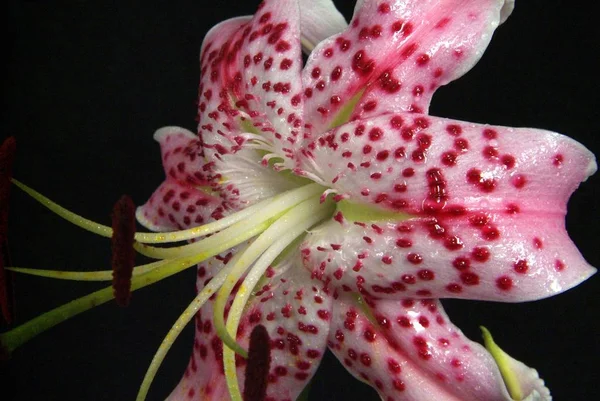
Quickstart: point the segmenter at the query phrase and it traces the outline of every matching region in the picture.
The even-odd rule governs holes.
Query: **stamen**
[[[9,205],[12,170],[16,149],[16,141],[14,137],[10,137],[5,139],[0,147],[0,308],[4,319],[9,325],[12,321],[11,307],[9,301],[9,284],[12,276],[7,273],[4,266],[9,263],[7,240]]]
[[[333,205],[329,203],[321,204],[318,195],[308,199],[291,209],[276,221],[255,240],[234,266],[233,271],[219,291],[214,306],[214,315],[213,320],[217,333],[226,345],[237,353],[245,357],[247,356],[246,351],[241,348],[230,335],[235,335],[235,331],[228,334],[225,329],[224,316],[225,305],[235,285],[245,272],[263,252],[283,238],[289,239],[288,233],[297,231],[300,226],[303,231],[310,227],[305,225],[309,222],[316,223],[312,220],[316,217],[322,218],[333,211]],[[250,290],[242,285],[238,291],[238,295]],[[287,244],[276,253],[272,254],[273,259],[267,263],[266,269],[271,261],[285,248]],[[299,235],[297,232],[290,241]],[[234,311],[232,307],[230,314]]]
[[[102,225],[78,215],[62,207],[21,182],[13,178],[12,183],[29,195],[35,200],[59,216],[79,227],[98,235],[109,238],[112,236],[112,230],[109,226]]]
[[[213,319],[217,333],[227,346],[223,350],[224,369],[230,395],[234,401],[239,398],[239,390],[234,351],[243,356],[239,351],[245,352],[241,346],[234,340],[244,308],[254,288],[267,269],[278,256],[293,242],[311,227],[331,215],[333,208],[333,204],[321,205],[317,196],[302,203],[284,215],[266,231],[258,237],[241,258],[249,258],[249,266],[265,248],[261,243],[265,243],[267,248],[258,259],[240,286],[229,312],[225,332],[222,327],[224,309],[220,310],[222,299],[227,300],[233,287],[229,288],[224,284],[217,296],[214,307],[215,315]],[[236,263],[233,268],[234,270],[228,278],[228,283],[236,283],[246,269]],[[258,243],[257,249],[252,248]]]
[[[197,243],[198,244],[210,242],[210,248],[205,246],[201,251],[191,255],[181,255],[170,260],[138,267],[138,269],[147,269],[146,273],[135,275],[134,269],[134,276],[131,282],[131,291],[147,286],[175,274],[238,245],[266,230],[272,223],[273,218],[260,222],[257,226],[246,227],[246,232],[237,232],[235,236],[222,235],[230,230],[224,231]],[[12,352],[16,348],[42,332],[69,318],[94,307],[102,304],[112,299],[113,295],[112,287],[108,287],[70,302],[33,319],[26,323],[10,331],[0,334],[0,342],[8,352]]]
[[[42,277],[65,280],[80,281],[111,281],[113,277],[113,270],[79,272],[75,271],[65,271],[41,269],[36,269],[16,267],[7,267],[6,270],[19,273]],[[134,267],[132,275],[135,277],[146,273],[169,263],[169,260],[160,260],[150,263]]]
[[[4,345],[1,338],[0,339],[0,362],[9,360],[10,358],[10,353],[9,351]]]
[[[248,356],[248,361],[245,372],[244,388],[243,401],[264,401],[266,396],[268,374],[269,374],[271,358],[270,355],[270,339],[266,328],[262,325],[257,325],[253,330],[250,336]]]
[[[310,55],[310,53],[314,50],[315,46],[315,44],[314,44],[305,37],[303,36],[301,36],[301,43],[303,51],[306,55]]]
[[[97,291],[60,306],[33,319],[7,332],[0,333],[0,342],[9,353],[36,336],[60,323],[85,311],[109,301],[114,298],[112,286]],[[185,257],[173,259],[164,264],[161,269],[156,268],[144,274],[134,277],[131,282],[131,292],[157,282],[195,265],[232,247],[236,244],[223,249],[219,248],[193,257]]]
[[[202,241],[178,247],[168,248],[159,248],[137,243],[134,248],[143,255],[148,257],[165,259],[177,256],[192,255],[199,252],[203,252],[222,242],[224,238],[232,238],[237,237],[250,230],[253,227],[257,227],[265,222],[270,222],[267,227],[271,224],[288,210],[313,196],[321,193],[324,189],[317,184],[311,184],[282,193],[274,197],[268,208],[262,209],[258,211],[248,218],[237,223],[225,230],[217,234]]]
[[[111,238],[113,280],[112,285],[114,292],[115,299],[118,305],[124,307],[129,304],[131,293],[130,289],[132,273],[135,263],[134,237],[135,233],[135,205],[129,196],[124,195],[117,202],[113,208],[112,223],[112,228],[113,234]]]
[[[230,272],[233,265],[247,247],[243,247],[225,267],[214,276],[198,294],[173,325],[157,350],[146,373],[137,395],[136,401],[143,401],[146,397],[152,382],[159,368],[171,347],[186,325],[191,321],[198,311],[204,304],[221,286]]]
[[[161,243],[178,242],[196,238],[217,232],[267,207],[276,197],[264,200],[240,211],[224,218],[208,224],[180,231],[159,233],[135,233],[135,240],[142,243]],[[29,195],[35,200],[62,218],[79,227],[98,235],[108,238],[112,237],[112,228],[87,219],[68,210],[59,205],[28,186],[13,178],[12,183]]]

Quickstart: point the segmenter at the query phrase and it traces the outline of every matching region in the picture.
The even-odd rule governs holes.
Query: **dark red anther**
[[[112,218],[112,224],[113,234],[111,239],[112,257],[112,264],[113,278],[112,283],[113,291],[116,301],[119,306],[128,306],[131,295],[131,281],[132,273],[135,263],[135,251],[133,247],[135,231],[135,205],[129,196],[123,195],[116,203],[113,209]]]
[[[245,372],[245,376],[243,398],[244,401],[264,401],[266,397],[266,393],[271,360],[270,351],[270,340],[269,335],[266,329],[263,325],[257,325],[253,330],[250,336],[247,365]]]
[[[12,168],[16,151],[16,141],[14,137],[9,137],[4,141],[0,147],[0,308],[4,319],[9,325],[12,321],[12,309],[10,291],[12,280],[12,274],[5,270],[5,265],[10,264],[8,251],[7,240],[9,206],[12,172]]]

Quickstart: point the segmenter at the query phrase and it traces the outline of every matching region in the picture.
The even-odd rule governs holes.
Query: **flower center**
[[[277,175],[289,183],[288,189],[220,219],[205,225],[184,230],[161,233],[134,233],[134,207],[128,198],[121,199],[115,207],[113,228],[99,224],[67,210],[21,182],[12,178],[12,183],[53,212],[79,227],[102,236],[113,238],[113,270],[80,272],[8,267],[9,271],[59,279],[83,281],[113,281],[113,285],[97,291],[58,307],[0,335],[0,346],[5,352],[10,353],[36,335],[73,316],[116,298],[120,304],[127,305],[130,292],[154,283],[220,254],[237,247],[235,255],[201,290],[175,323],[160,346],[149,367],[136,399],[144,400],[153,379],[169,349],[182,330],[209,298],[216,294],[213,310],[213,321],[217,334],[224,344],[223,351],[224,370],[230,395],[234,401],[242,401],[236,372],[235,353],[247,359],[248,353],[236,340],[236,334],[244,311],[252,297],[256,286],[262,280],[269,280],[265,275],[268,268],[283,263],[295,246],[311,228],[341,213],[349,221],[405,220],[411,216],[352,202],[310,179],[310,173],[299,176],[284,165],[281,156],[269,150],[258,135],[254,140],[257,152],[266,160],[264,167],[277,171]],[[133,250],[156,261],[133,267]],[[233,300],[226,314],[226,305],[233,296]],[[169,247],[164,244],[190,242]],[[348,118],[343,114],[340,121]]]

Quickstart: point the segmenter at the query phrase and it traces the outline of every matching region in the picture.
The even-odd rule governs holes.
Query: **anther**
[[[9,288],[12,276],[11,273],[5,270],[5,265],[10,265],[8,253],[7,238],[8,225],[9,203],[12,173],[12,168],[16,151],[16,141],[14,137],[9,137],[4,141],[0,147],[0,308],[5,321],[9,324],[12,322],[12,308],[9,302],[10,296],[10,292]]]
[[[125,195],[118,200],[114,206],[112,216],[112,224],[113,234],[111,239],[112,257],[112,265],[113,277],[112,284],[114,296],[116,301],[119,306],[128,306],[131,295],[131,279],[133,270],[135,263],[134,237],[135,233],[135,205],[129,196]]]
[[[266,397],[267,381],[270,368],[270,339],[266,328],[262,325],[257,325],[252,331],[250,336],[247,365],[245,372],[243,399],[245,401],[264,401]]]

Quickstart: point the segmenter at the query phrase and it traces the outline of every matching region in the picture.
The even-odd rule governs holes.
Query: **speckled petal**
[[[230,152],[234,146],[239,146],[236,136],[241,132],[239,126],[239,112],[235,108],[234,101],[231,96],[233,81],[226,66],[236,61],[234,56],[230,56],[230,49],[233,45],[232,40],[248,25],[252,18],[251,16],[230,19],[220,23],[210,30],[203,41],[200,57],[200,81],[198,93],[198,130],[200,138],[206,142],[206,156],[211,159],[214,154]]]
[[[333,35],[341,32],[347,28],[347,24],[342,14],[336,8],[334,4],[331,0],[299,0],[301,24],[301,32],[304,50],[308,53],[321,41]]]
[[[217,136],[224,136],[231,143],[222,145],[226,150],[237,145],[234,137],[251,128],[269,140],[281,155],[286,156],[284,149],[299,134],[298,129],[302,116],[300,97],[301,89],[300,72],[302,68],[300,37],[300,14],[298,2],[294,0],[269,0],[263,2],[255,15],[250,19],[235,19],[216,26],[207,37],[203,46],[200,105],[200,128],[214,134],[202,133],[207,144]],[[220,132],[214,124],[225,124]],[[247,121],[246,126],[239,125],[242,118]]]
[[[198,137],[186,129],[177,127],[165,127],[156,131],[154,138],[160,144],[162,158],[166,179],[157,189],[146,203],[138,208],[136,212],[136,217],[140,224],[153,231],[170,231],[194,227],[222,217],[226,211],[228,206],[222,198],[211,192],[209,185],[213,178],[208,175],[210,163],[205,162],[200,141]]]
[[[201,142],[198,136],[184,128],[172,126],[173,127],[163,127],[155,132],[154,139],[160,144],[162,162],[166,177],[182,183],[199,186],[206,186],[210,185],[210,177],[207,173],[207,169]]]
[[[250,302],[241,320],[237,340],[246,348],[252,328],[259,323],[266,327],[271,340],[271,361],[266,400],[271,401],[295,400],[314,374],[325,351],[329,328],[332,300],[323,287],[323,283],[311,280],[309,275],[300,265],[290,265],[283,276],[278,268],[268,270],[267,275],[273,279],[272,284],[261,288]],[[212,300],[200,310],[196,320],[196,335],[193,354],[183,379],[168,399],[174,401],[204,399],[218,401],[226,401],[230,399],[227,393],[222,362],[222,343],[217,336],[212,323]],[[198,287],[202,288],[207,278],[231,258],[231,253],[200,267],[198,271]],[[245,363],[238,357],[238,378],[242,389]]]
[[[293,0],[277,1],[264,1],[255,15],[226,21],[211,30],[204,42],[201,60],[201,79],[199,95],[199,133],[203,141],[204,152],[211,162],[210,175],[216,178],[214,186],[235,207],[242,206],[255,202],[261,190],[246,191],[250,187],[227,173],[241,166],[248,167],[248,161],[253,164],[251,177],[266,176],[255,181],[268,181],[273,179],[272,168],[265,167],[270,157],[277,157],[278,167],[286,166],[290,168],[295,167],[293,146],[302,129],[301,74],[302,64],[300,39],[301,19],[298,2]]]
[[[311,152],[320,176],[349,201],[399,213],[385,221],[348,221],[342,213],[308,237],[304,247],[305,265],[318,276],[331,279],[334,283],[374,295],[398,298],[403,296],[471,298],[512,302],[543,298],[569,289],[592,275],[596,270],[588,265],[567,235],[564,224],[567,200],[578,184],[596,171],[595,157],[580,144],[567,137],[548,131],[487,126],[413,114],[395,114],[353,122],[332,131],[316,141]]]
[[[495,361],[484,347],[467,339],[461,331],[450,322],[440,303],[434,300],[415,301],[367,300],[359,305],[349,294],[338,298],[334,306],[328,347],[354,376],[370,385],[378,391],[383,400],[408,401],[434,400],[439,401],[511,401]],[[516,361],[520,369],[516,371],[524,396],[533,396],[534,391],[544,396],[534,399],[550,401],[549,392],[535,371]]]
[[[315,133],[323,132],[332,124],[341,109],[357,95],[364,91],[354,110],[352,118],[364,117],[392,111],[404,111],[427,112],[431,97],[437,88],[461,76],[479,60],[501,18],[507,18],[509,7],[503,8],[506,0],[471,0],[467,1],[445,0],[412,0],[400,2],[368,0],[358,4],[348,30],[324,41],[313,51],[303,73],[305,104],[305,117],[311,124]]]
[[[191,356],[183,376],[178,384],[173,390],[166,401],[191,401],[196,400],[225,401],[230,400],[223,369],[223,344],[216,334],[212,320],[212,306],[214,298],[206,303],[196,315],[195,322],[195,337]],[[215,257],[198,266],[196,284],[196,292],[200,291],[225,264],[229,262],[235,251],[233,248],[231,252]]]
[[[188,184],[184,184],[168,178],[157,189],[146,203],[138,208],[136,212],[136,218],[140,224],[153,231],[172,231],[190,228],[204,224],[215,218],[221,218],[226,210],[223,204],[223,200],[218,197],[210,195]]]

